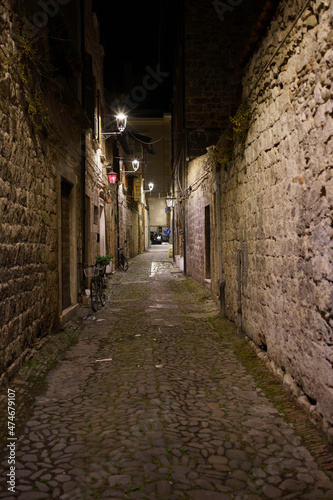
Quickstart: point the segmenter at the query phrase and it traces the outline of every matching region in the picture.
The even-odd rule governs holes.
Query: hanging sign
[[[135,180],[134,178],[133,188],[134,186],[134,201],[137,202],[141,201],[141,180],[140,178],[136,178]]]

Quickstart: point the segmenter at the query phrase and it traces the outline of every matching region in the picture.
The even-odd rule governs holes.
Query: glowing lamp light
[[[125,114],[121,113],[119,113],[116,117],[117,128],[120,133],[124,132],[127,122],[127,117]]]
[[[137,171],[139,169],[139,165],[140,165],[138,160],[136,159],[135,158],[132,162],[132,166],[134,171]]]
[[[153,183],[149,183],[148,185],[149,191],[152,191],[154,187],[154,184]]]
[[[115,184],[117,181],[117,175],[119,175],[115,172],[110,172],[107,174],[108,178],[110,184]]]
[[[170,197],[166,197],[166,204],[168,208],[173,208],[175,203],[176,198]]]

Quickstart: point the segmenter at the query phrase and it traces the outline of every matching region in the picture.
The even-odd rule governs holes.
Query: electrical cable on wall
[[[128,135],[129,134],[131,135],[133,139],[143,144],[150,145],[152,145],[162,141],[163,140],[165,136],[163,136],[159,139],[155,141],[151,142],[146,142],[141,140],[136,137],[133,136],[134,133],[132,133],[128,131]]]

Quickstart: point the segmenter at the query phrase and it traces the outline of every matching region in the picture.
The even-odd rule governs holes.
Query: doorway
[[[106,255],[106,244],[105,225],[105,214],[104,207],[101,203],[100,205],[100,255]]]
[[[90,249],[91,243],[91,204],[90,197],[86,195],[85,196],[85,255],[85,259],[86,263],[90,264],[91,262],[91,256],[90,258],[91,252],[91,247]]]
[[[61,234],[62,276],[62,310],[67,309],[71,304],[71,291],[70,287],[71,283],[70,248],[70,197],[72,189],[72,185],[63,178],[61,181]]]

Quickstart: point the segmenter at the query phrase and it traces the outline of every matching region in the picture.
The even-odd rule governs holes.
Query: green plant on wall
[[[229,131],[223,135],[222,135],[215,149],[213,154],[215,163],[220,167],[224,169],[227,169],[228,164],[232,161],[233,155],[234,143],[232,133]]]
[[[27,108],[28,112],[32,117],[37,116],[46,118],[46,111],[44,105],[42,94],[39,92],[36,93],[31,95],[30,99],[27,102]]]
[[[239,107],[234,116],[229,118],[230,124],[222,135],[213,153],[215,164],[226,170],[228,166],[234,158],[237,147],[242,153],[245,149],[245,144],[252,112],[252,108],[245,103]]]
[[[250,119],[252,114],[252,108],[245,104],[242,104],[238,109],[236,113],[233,117],[230,117],[230,121],[232,125],[233,136],[235,144],[239,146],[243,152],[245,148],[245,143],[249,126]]]
[[[46,211],[42,209],[40,210],[42,211],[40,211],[43,224],[46,224],[47,216]]]

